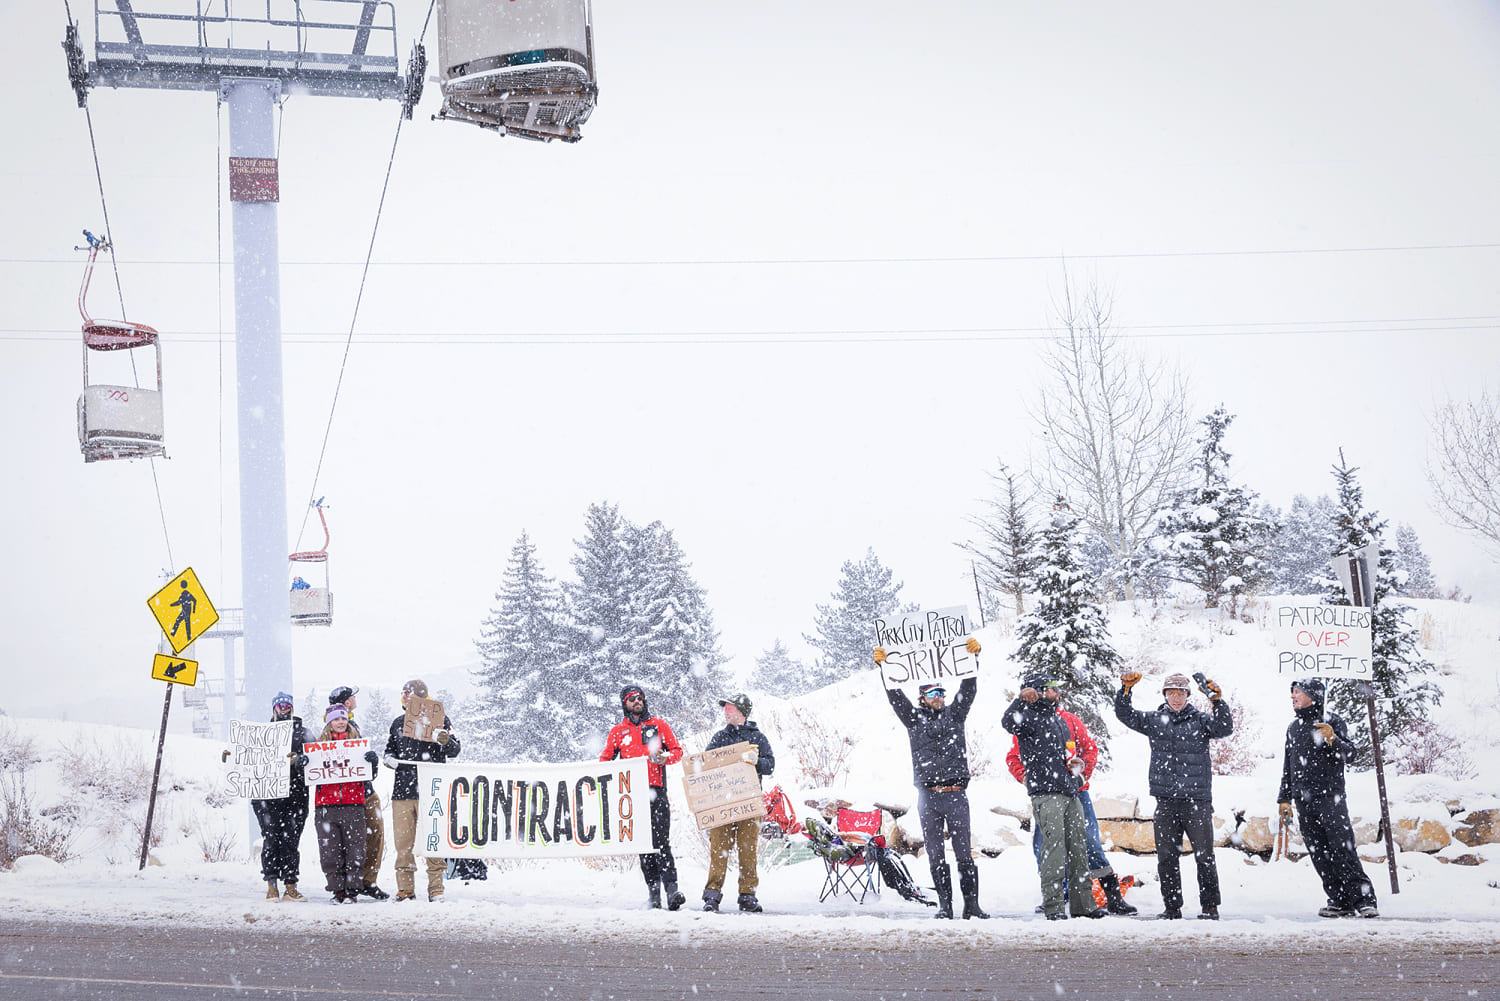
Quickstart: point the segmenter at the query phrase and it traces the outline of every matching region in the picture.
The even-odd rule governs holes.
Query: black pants
[[[1153,819],[1153,825],[1158,867],[1158,876],[1164,904],[1167,908],[1179,909],[1184,905],[1180,867],[1180,848],[1184,833],[1189,840],[1196,862],[1200,907],[1217,907],[1221,901],[1213,844],[1212,805],[1208,800],[1158,799]]]
[[[936,881],[938,870],[947,868],[944,844],[944,826],[951,837],[952,847],[962,884],[972,877],[977,878],[977,869],[971,849],[970,822],[970,809],[966,791],[939,792],[921,787],[918,798],[918,814],[930,867]]]
[[[316,809],[316,820],[321,866],[326,878],[326,888],[331,892],[357,893],[364,885],[363,872],[366,854],[366,830],[363,804],[320,805]]]
[[[1357,856],[1354,837],[1345,799],[1329,796],[1297,801],[1301,834],[1331,905],[1350,910],[1365,906],[1376,906],[1375,892]]]
[[[665,787],[651,786],[650,791],[650,814],[652,841],[657,851],[640,855],[640,867],[648,888],[652,890],[664,884],[670,892],[677,887],[678,875],[670,845],[670,808]]]
[[[307,787],[284,798],[269,800],[252,800],[251,805],[262,835],[262,878],[268,882],[278,880],[295,885],[299,880],[300,860],[299,845],[309,813],[309,799]]]

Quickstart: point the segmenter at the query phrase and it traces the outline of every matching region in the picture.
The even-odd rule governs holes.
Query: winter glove
[[[884,664],[887,659],[887,652],[882,648],[876,648],[873,653],[873,659],[878,664]]]
[[[451,737],[451,733],[446,729],[438,729],[434,735],[435,740],[441,745],[446,745],[449,741]]]
[[[981,651],[981,645],[977,639],[969,637],[966,643],[966,649],[969,654],[978,655]]]
[[[1018,696],[1024,701],[1030,703],[1036,702],[1039,697],[1037,690],[1028,687],[1021,690]]]
[[[741,754],[741,761],[754,765],[758,763],[758,748],[753,747]]]
[[[1121,683],[1124,691],[1128,694],[1131,690],[1142,678],[1141,672],[1137,671],[1130,671],[1123,675],[1121,679]]]
[[[393,770],[397,768],[399,764],[399,760],[389,753],[383,756],[383,762],[388,768]]]
[[[1316,730],[1323,743],[1331,745],[1335,742],[1336,736],[1332,726],[1326,722],[1318,722],[1313,725],[1314,730]]]
[[[376,752],[373,750],[367,750],[363,756],[365,760],[373,766],[378,766],[379,758]]]
[[[1291,823],[1293,819],[1293,808],[1291,802],[1282,802],[1278,804],[1279,816],[1281,822],[1287,824]]]
[[[1219,701],[1222,697],[1222,692],[1220,687],[1211,679],[1205,679],[1202,689],[1209,697],[1213,701]]]
[[[309,764],[310,760],[308,755],[304,753],[297,753],[296,759],[299,766],[304,768]]]
[[[221,755],[221,763],[227,762],[232,752],[228,749],[223,749]]]

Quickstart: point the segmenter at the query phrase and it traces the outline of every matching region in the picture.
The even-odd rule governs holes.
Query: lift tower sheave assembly
[[[93,61],[85,61],[76,24],[68,26],[64,43],[70,80],[82,108],[92,87],[210,91],[228,105],[230,128],[230,195],[232,204],[242,571],[247,712],[267,712],[275,692],[292,690],[291,625],[288,613],[286,483],[277,211],[279,180],[273,112],[284,93],[401,101],[406,118],[421,96],[421,69],[403,79],[398,58],[394,11],[391,3],[366,0],[273,0],[236,7],[193,0],[95,0]],[[419,50],[412,55],[413,68],[426,64]]]

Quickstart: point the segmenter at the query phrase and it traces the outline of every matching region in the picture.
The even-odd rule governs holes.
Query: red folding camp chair
[[[838,809],[835,824],[838,839],[848,851],[820,853],[825,862],[826,874],[819,902],[843,892],[862,904],[868,895],[879,896],[878,848],[884,848],[885,840],[881,834],[882,810],[861,811]]]

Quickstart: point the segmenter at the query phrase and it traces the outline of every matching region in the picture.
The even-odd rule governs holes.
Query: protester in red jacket
[[[318,784],[315,797],[315,819],[321,866],[327,879],[327,889],[334,894],[332,903],[354,903],[364,886],[364,866],[366,851],[366,836],[364,812],[365,781]],[[329,706],[325,713],[326,725],[318,737],[319,741],[357,739],[350,730],[347,709],[341,702]],[[370,749],[363,756],[372,765],[372,779],[379,757]]]
[[[647,757],[652,841],[656,851],[640,855],[640,867],[648,888],[650,907],[662,907],[662,891],[665,886],[668,909],[675,911],[685,903],[685,895],[679,891],[677,871],[670,846],[670,811],[665,784],[665,767],[682,760],[683,752],[668,723],[650,714],[642,687],[627,683],[619,692],[624,719],[612,728],[600,757],[601,762],[617,758]]]

